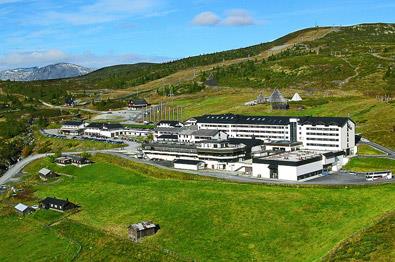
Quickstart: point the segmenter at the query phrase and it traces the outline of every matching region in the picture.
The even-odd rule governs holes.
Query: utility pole
[[[175,120],[175,108],[173,106],[173,115],[172,119]]]

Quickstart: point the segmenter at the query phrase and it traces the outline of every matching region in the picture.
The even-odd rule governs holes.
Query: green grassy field
[[[326,188],[314,187],[288,187],[242,184],[220,181],[156,168],[108,156],[99,155],[94,158],[95,164],[83,168],[54,166],[46,159],[32,163],[25,171],[32,175],[26,175],[23,185],[34,190],[32,197],[38,199],[48,196],[66,198],[81,205],[81,211],[53,227],[57,233],[69,237],[82,245],[83,255],[78,259],[85,260],[90,257],[99,257],[98,250],[110,258],[116,253],[119,260],[134,258],[135,244],[126,242],[128,225],[143,220],[151,220],[160,224],[161,229],[155,236],[147,238],[140,244],[142,257],[151,255],[162,260],[178,260],[227,261],[231,260],[248,261],[254,260],[263,261],[315,261],[326,255],[335,245],[355,232],[373,224],[377,217],[395,208],[395,184],[365,187]],[[46,184],[39,181],[35,174],[44,165],[62,173],[69,174],[73,177],[62,177],[59,181]],[[29,239],[20,241],[20,247],[30,247],[31,243]],[[14,252],[6,245],[1,245],[0,253]],[[165,255],[167,251],[172,257]]]
[[[371,147],[372,146],[362,144],[360,145],[358,145],[358,154],[361,155],[381,155],[385,154],[383,152]]]
[[[46,218],[43,218],[46,214],[42,212],[29,216],[23,217],[14,214],[13,210],[9,210],[8,214],[4,214],[4,209],[11,209],[0,204],[2,210],[0,218],[0,242],[2,243],[0,249],[0,261],[71,261],[80,248],[78,244],[60,235],[54,230],[46,226]]]
[[[350,162],[343,168],[353,171],[358,172],[379,171],[392,170],[393,173],[395,173],[395,160],[383,158],[354,158],[350,160]]]
[[[395,212],[387,214],[376,224],[354,235],[342,243],[325,258],[324,261],[393,261],[395,254]]]

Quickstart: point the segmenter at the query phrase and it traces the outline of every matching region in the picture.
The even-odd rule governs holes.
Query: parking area
[[[394,179],[388,180],[387,179],[372,181],[367,181],[365,175],[355,174],[356,173],[341,172],[340,172],[328,175],[317,178],[304,182],[306,184],[321,184],[332,185],[353,184],[367,184],[386,183],[395,181]]]
[[[340,185],[375,184],[382,183],[395,182],[395,178],[390,180],[386,179],[371,181],[367,181],[365,175],[353,173],[345,172],[344,171],[331,174],[323,176],[307,181],[302,182],[281,180],[269,179],[265,179],[257,178],[230,171],[208,170],[204,170],[197,171],[181,170],[177,170],[180,171],[199,175],[208,176],[231,180],[235,181],[246,182],[261,183],[296,184],[308,184],[331,185]],[[145,159],[144,162],[152,164],[161,167],[169,168],[175,170],[172,161],[166,161],[158,159],[153,159],[149,160]]]
[[[105,112],[96,116],[91,119],[94,121],[115,121],[120,122],[124,124],[133,124],[137,123],[138,119],[141,118],[142,112],[141,110],[131,110],[125,109],[127,110],[121,110]]]

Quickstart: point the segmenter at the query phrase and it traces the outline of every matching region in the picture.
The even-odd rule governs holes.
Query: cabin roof
[[[46,168],[43,168],[39,170],[39,174],[44,175],[44,176],[49,175],[52,171]]]

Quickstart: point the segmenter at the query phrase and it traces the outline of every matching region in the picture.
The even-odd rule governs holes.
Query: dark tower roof
[[[286,100],[278,89],[275,89],[274,91],[269,98],[269,102],[272,103],[287,103],[287,100]]]

